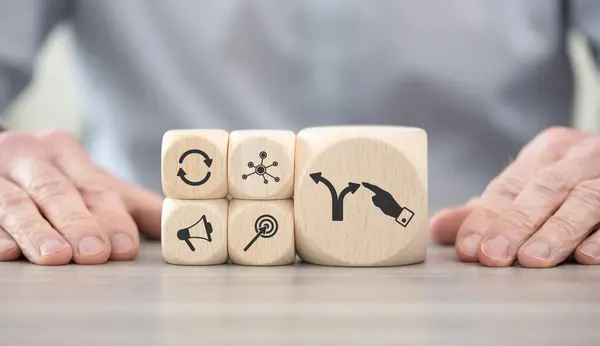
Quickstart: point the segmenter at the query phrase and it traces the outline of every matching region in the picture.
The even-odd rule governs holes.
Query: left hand
[[[460,260],[468,262],[479,262],[486,266],[510,266],[517,260],[523,267],[545,268],[554,266],[562,262],[573,253],[580,264],[600,264],[600,232],[594,232],[600,225],[600,135],[587,133],[567,128],[552,128],[543,132],[531,141],[505,170],[489,184],[480,198],[474,199],[464,205],[443,211],[434,217],[431,222],[432,237],[440,243],[455,243],[456,251]]]

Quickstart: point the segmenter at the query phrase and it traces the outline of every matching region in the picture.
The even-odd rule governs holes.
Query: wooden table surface
[[[0,263],[0,346],[44,345],[241,345],[489,345],[600,345],[600,267],[585,267],[574,264],[547,270],[535,270],[519,268],[490,269],[471,264],[458,263],[451,248],[431,247],[425,263],[406,267],[384,268],[335,268],[299,264],[283,267],[244,267],[229,265],[206,267],[179,267],[162,262],[159,243],[144,243],[137,261],[95,266],[40,267],[25,263]]]

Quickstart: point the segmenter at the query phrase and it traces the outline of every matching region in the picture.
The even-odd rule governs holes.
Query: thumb
[[[161,231],[161,219],[163,198],[160,196],[144,188],[123,181],[121,191],[121,196],[128,210],[138,226],[139,230],[144,234],[153,239],[160,239]]]
[[[431,236],[436,243],[444,245],[450,245],[454,244],[457,233],[463,222],[473,209],[478,201],[478,199],[472,199],[466,204],[448,209],[442,210],[432,217],[429,226]]]

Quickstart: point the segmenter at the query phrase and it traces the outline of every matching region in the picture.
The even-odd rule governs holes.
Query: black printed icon
[[[348,193],[354,194],[360,186],[360,184],[349,182],[347,187],[342,190],[338,196],[335,188],[331,182],[323,177],[321,172],[311,173],[310,176],[315,183],[318,184],[321,182],[329,189],[331,195],[332,203],[332,221],[343,221],[343,203],[344,199]]]
[[[247,164],[249,168],[253,168],[255,170],[248,174],[243,174],[241,179],[245,180],[249,177],[255,174],[258,176],[262,177],[264,185],[268,183],[267,177],[271,177],[274,181],[276,183],[280,182],[280,178],[272,175],[267,172],[268,168],[273,167],[278,167],[278,161],[273,161],[270,165],[266,166],[263,161],[267,158],[267,152],[262,151],[259,153],[259,157],[261,160],[259,164],[256,164],[252,161]]]
[[[198,186],[202,185],[208,181],[211,176],[211,171],[207,172],[204,178],[198,181],[192,181],[187,179],[186,176],[187,173],[182,169],[184,168],[179,168],[177,175],[185,184],[192,186]],[[179,164],[183,164],[186,157],[193,154],[200,155],[204,157],[204,161],[205,165],[209,168],[211,167],[213,161],[204,151],[197,149],[192,149],[183,153],[179,159]]]
[[[415,214],[408,208],[400,206],[391,194],[378,186],[363,181],[362,185],[374,193],[372,200],[374,205],[381,210],[384,214],[394,218],[396,222],[406,228]]]
[[[187,244],[191,251],[195,251],[195,248],[190,240],[191,239],[200,239],[204,240],[208,242],[212,242],[212,235],[213,230],[212,225],[207,219],[204,214],[199,220],[190,226],[182,229],[178,230],[177,234],[177,238],[183,241]],[[206,234],[206,237],[200,236],[191,236],[191,230],[202,221],[203,222],[204,230]]]
[[[278,223],[276,219],[272,216],[265,213],[256,219],[254,227],[256,234],[254,237],[247,245],[244,249],[244,253],[256,242],[258,238],[262,237],[263,238],[271,238],[277,233],[278,229]]]

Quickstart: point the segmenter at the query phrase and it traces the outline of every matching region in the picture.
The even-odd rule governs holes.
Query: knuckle
[[[600,207],[600,183],[596,181],[584,181],[575,187],[570,197],[575,199],[582,204],[589,208],[589,210],[594,210]]]
[[[88,208],[93,209],[110,207],[115,208],[119,207],[121,203],[120,197],[116,191],[114,191],[108,179],[102,174],[98,173],[99,174],[93,174],[76,183],[77,188]]]
[[[510,208],[502,217],[502,231],[508,233],[512,235],[517,235],[521,234],[525,231],[528,231],[536,227],[535,223],[531,215],[524,211],[520,209],[514,208]]]
[[[591,138],[586,138],[570,148],[569,153],[572,160],[577,164],[581,163],[585,165],[581,168],[593,169],[594,171],[598,171],[598,165],[600,162],[597,158],[600,156],[600,137],[593,137]]]
[[[95,170],[83,177],[78,183],[80,192],[88,196],[102,196],[108,194],[110,190],[110,185],[106,175],[102,172]]]
[[[82,212],[78,212],[74,213],[65,211],[61,216],[57,216],[54,221],[57,228],[62,231],[79,233],[83,232],[88,233],[90,232],[97,233],[99,232],[99,228],[96,222],[91,215]]]
[[[588,149],[587,153],[591,160],[592,159],[596,159],[600,154],[600,136],[596,137],[590,138],[589,139],[585,141],[585,144]]]
[[[527,180],[524,177],[513,174],[508,174],[496,178],[490,183],[486,192],[486,196],[490,194],[494,195],[498,195],[506,198],[510,200],[514,200],[518,195],[521,191]]]
[[[13,215],[0,215],[4,227],[11,230],[11,236],[23,247],[31,247],[40,242],[40,238],[46,233],[48,226],[45,220],[40,217],[21,217]]]
[[[539,137],[547,147],[552,148],[558,146],[562,146],[566,138],[568,138],[574,130],[567,127],[559,126],[553,126],[541,132]]]
[[[486,204],[482,204],[473,210],[466,218],[459,228],[457,238],[461,238],[461,235],[466,235],[470,233],[481,233],[484,231],[498,218],[499,214],[492,206]]]
[[[43,173],[38,176],[31,179],[25,187],[38,202],[42,203],[59,198],[64,197],[71,187],[70,183],[66,178],[54,175],[54,174]]]
[[[546,169],[537,176],[532,182],[532,189],[538,194],[551,199],[557,198],[562,195],[567,194],[572,188],[570,181],[564,172],[556,169]]]
[[[8,214],[8,210],[17,207],[24,205],[31,202],[29,196],[25,193],[19,190],[13,191],[6,191],[0,188],[0,214]]]
[[[563,246],[570,246],[570,244],[581,236],[582,231],[575,217],[571,215],[561,214],[557,214],[549,219],[544,227],[547,229],[549,239],[553,244],[557,244]]]
[[[23,217],[19,218],[16,218],[13,220],[17,230],[22,230],[26,234],[39,234],[41,230],[45,229],[47,226],[45,222],[41,217],[37,218],[31,217]]]

